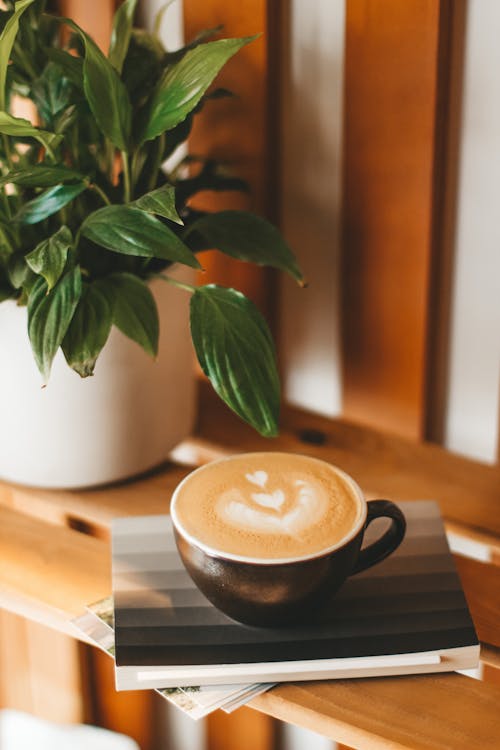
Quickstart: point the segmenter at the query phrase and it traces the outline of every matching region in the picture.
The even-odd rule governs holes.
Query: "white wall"
[[[184,38],[183,17],[183,4],[182,0],[174,0],[163,15],[160,30],[160,35],[162,42],[167,50],[174,50],[182,46]],[[167,0],[143,0],[140,4],[140,24],[147,29],[152,30],[154,26],[156,16],[161,9],[167,4]]]
[[[446,432],[446,445],[451,449],[479,459],[494,461],[498,436],[500,367],[500,60],[500,2],[496,0],[469,0],[467,21],[462,136],[460,160],[456,257],[452,317],[450,370]]]
[[[345,9],[343,0],[317,0],[313,3],[291,0],[291,27],[289,73],[284,95],[283,130],[283,231],[297,254],[310,287],[303,291],[287,279],[283,281],[280,312],[280,347],[284,369],[284,392],[288,402],[332,416],[340,411],[341,400],[338,279],[340,223],[344,33]]]

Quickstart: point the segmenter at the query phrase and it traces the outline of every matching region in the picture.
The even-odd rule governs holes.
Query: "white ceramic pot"
[[[0,303],[0,478],[32,486],[59,488],[86,487],[120,480],[145,471],[163,462],[171,449],[190,433],[195,415],[195,380],[192,347],[189,332],[189,294],[157,279],[150,285],[159,309],[160,335],[158,360],[154,361],[137,345],[114,328],[98,360],[93,377],[83,379],[68,367],[61,351],[56,354],[47,388],[41,388],[41,377],[34,362],[27,334],[27,310],[11,301]],[[169,274],[185,281],[192,282],[192,270],[179,267]]]

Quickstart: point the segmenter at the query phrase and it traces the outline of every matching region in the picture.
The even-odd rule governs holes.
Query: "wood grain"
[[[245,47],[230,61],[217,78],[216,85],[230,89],[238,95],[234,98],[209,103],[196,119],[189,142],[189,153],[210,156],[223,162],[236,174],[246,180],[250,187],[250,195],[227,192],[198,194],[194,205],[203,210],[250,209],[272,218],[272,207],[276,205],[276,197],[273,193],[277,171],[272,142],[275,130],[269,127],[271,93],[276,91],[269,77],[273,67],[269,67],[271,45],[274,41],[268,36],[268,3],[264,0],[241,0],[237,3],[222,4],[219,0],[184,0],[185,39],[191,39],[202,29],[224,25],[222,37],[262,35]],[[214,282],[239,289],[252,298],[262,311],[270,317],[273,311],[273,276],[261,268],[234,260],[215,252],[208,252],[199,258],[206,271],[200,275],[200,283]]]
[[[282,686],[254,699],[249,705],[285,721],[304,726],[358,750],[469,750],[495,747],[500,731],[500,721],[498,714],[499,688],[456,674],[435,676],[333,681],[329,683],[307,683]],[[473,712],[467,709],[473,705]]]
[[[57,631],[4,610],[0,610],[0,662],[2,666],[0,673],[0,707],[14,709],[32,714],[46,720],[61,723],[81,722],[88,719],[88,707],[85,693],[82,689],[80,665],[80,644],[75,639]]]
[[[115,8],[115,4],[114,0],[101,0],[97,3],[89,3],[88,0],[58,0],[58,3],[61,15],[71,18],[81,26],[85,30],[90,33],[100,48],[106,53],[109,47],[113,16]]]
[[[161,514],[168,510],[171,494],[174,488],[193,467],[169,465],[144,477],[114,485],[95,489],[76,491],[57,491],[39,490],[0,482],[0,503],[45,521],[74,525],[84,521],[88,526],[87,530],[96,535],[101,531],[106,531],[112,518],[120,515],[141,514],[145,495],[147,498],[148,512]]]
[[[496,565],[486,564],[457,555],[454,558],[471,613],[473,613],[474,624],[481,640],[500,648],[500,568]]]
[[[109,549],[103,542],[67,528],[43,522],[0,505],[0,546],[1,554],[0,577],[0,588],[33,599],[41,600],[52,610],[58,610],[67,619],[81,614],[85,605],[108,595],[111,588],[109,558]]]
[[[343,314],[344,414],[349,418],[415,438],[422,436],[425,409],[424,396],[426,343],[433,211],[433,191],[440,21],[440,3],[433,0],[350,0],[346,5],[344,188],[344,249],[342,279]]]
[[[89,669],[93,701],[93,723],[113,731],[127,735],[136,741],[142,750],[149,750],[154,747],[153,726],[154,697],[150,691],[135,691],[119,692],[115,691],[114,660],[99,649],[86,647],[89,664]]]
[[[219,710],[207,717],[207,727],[206,744],[207,750],[235,750],[235,737],[237,737],[237,750],[275,750],[275,730],[274,723],[264,713],[256,713],[247,707],[243,707],[228,715]]]
[[[434,138],[434,158],[432,200],[432,226],[426,351],[423,436],[440,444],[444,442],[446,406],[448,387],[450,348],[450,329],[452,298],[454,280],[457,198],[460,161],[460,145],[466,17],[467,5],[466,0],[441,0],[439,24],[440,31],[437,58],[437,84]]]

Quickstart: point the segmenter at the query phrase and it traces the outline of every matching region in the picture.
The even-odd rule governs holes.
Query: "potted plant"
[[[166,173],[161,165],[189,135],[194,115],[211,99],[229,94],[222,90],[207,91],[221,68],[250,38],[213,40],[209,31],[175,52],[167,52],[155,35],[132,27],[136,0],[126,0],[116,12],[108,57],[75,22],[45,13],[45,0],[20,0],[0,13],[0,326],[2,435],[0,449],[0,477],[43,486],[84,486],[120,479],[145,470],[164,460],[169,450],[190,432],[193,413],[193,385],[188,321],[197,358],[220,398],[263,435],[276,435],[279,406],[279,386],[273,342],[266,323],[254,305],[238,291],[213,285],[194,287],[192,277],[201,250],[215,248],[232,257],[285,270],[300,282],[302,278],[293,255],[275,227],[263,219],[241,210],[205,214],[191,209],[190,200],[198,190],[243,189],[243,182],[222,172],[212,160],[202,160],[197,173],[182,176],[180,168]],[[15,94],[33,102],[37,123],[12,115],[10,105]]]

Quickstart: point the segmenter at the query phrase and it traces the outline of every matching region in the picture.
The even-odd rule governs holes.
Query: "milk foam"
[[[309,527],[319,523],[326,514],[328,507],[328,502],[314,486],[306,480],[296,479],[293,484],[293,490],[286,492],[281,488],[273,489],[267,493],[245,492],[237,488],[230,489],[222,494],[216,503],[216,511],[220,519],[238,529],[265,533],[281,534],[289,536],[298,536]],[[267,483],[267,472],[259,471],[260,476],[265,475],[265,480],[260,486],[265,487]],[[247,473],[246,478],[249,483],[253,481]],[[290,510],[282,511],[283,506]]]
[[[219,551],[244,556],[268,559],[285,558],[305,555],[330,547],[347,535],[361,518],[363,511],[356,489],[343,474],[324,462],[304,456],[280,453],[256,453],[239,456],[207,465],[196,471],[181,485],[176,494],[175,514],[187,532],[204,544]]]

